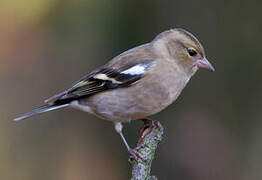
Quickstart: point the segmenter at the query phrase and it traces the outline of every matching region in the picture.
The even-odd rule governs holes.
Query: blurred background
[[[0,0],[0,77],[1,81],[0,122],[0,180],[82,180],[86,179],[97,180],[103,179],[112,180],[129,179],[131,173],[125,148],[110,122],[104,121],[85,113],[74,110],[62,110],[43,114],[21,122],[13,122],[12,119],[42,104],[43,100],[69,87],[87,73],[110,60],[111,58],[128,49],[150,41],[159,33],[170,28],[179,27],[185,28],[197,36],[205,47],[208,58],[216,69],[215,73],[200,71],[194,76],[177,101],[162,112],[151,117],[156,120],[160,120],[165,128],[165,136],[157,152],[152,171],[160,179],[191,180],[249,180],[262,179],[262,120],[262,100],[261,41],[262,18],[261,10],[262,2],[257,0],[213,0],[186,1],[182,0],[135,0],[129,1],[112,0]],[[125,125],[124,133],[131,145],[135,146],[138,128],[143,124],[139,122],[133,122]]]

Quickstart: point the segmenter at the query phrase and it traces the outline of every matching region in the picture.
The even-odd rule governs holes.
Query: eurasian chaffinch
[[[16,121],[24,119],[36,114],[66,107],[76,108],[94,115],[102,119],[108,120],[113,122],[116,130],[120,135],[126,146],[130,154],[134,156],[135,150],[130,148],[122,133],[122,123],[142,119],[159,112],[175,101],[192,76],[194,75],[199,68],[207,69],[213,71],[214,69],[207,59],[203,48],[199,41],[190,33],[183,29],[172,29],[163,32],[156,36],[153,41],[139,46],[129,50],[117,56],[103,66],[91,72],[84,77],[67,90],[50,98],[45,101],[46,105],[15,119]]]

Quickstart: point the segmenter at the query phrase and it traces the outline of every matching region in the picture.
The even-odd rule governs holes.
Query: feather
[[[23,115],[19,117],[14,119],[14,121],[19,121],[30,117],[34,115],[50,111],[62,108],[69,106],[69,104],[63,104],[59,105],[45,105],[34,110]]]
[[[109,67],[103,66],[103,67],[92,72],[83,78],[74,85],[69,89],[65,91],[46,100],[45,102],[51,105],[60,104],[69,104],[71,101],[81,99],[79,98],[87,97],[91,96],[97,93],[111,89],[126,87],[131,85],[137,82],[146,75],[146,73],[150,67],[151,67],[156,63],[152,60],[142,60],[138,63],[131,62],[127,64],[121,66],[117,68],[113,66]]]

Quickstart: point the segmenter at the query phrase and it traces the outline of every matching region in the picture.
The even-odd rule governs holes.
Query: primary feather
[[[152,60],[145,60],[137,64],[131,63],[121,67],[117,69],[107,67],[103,67],[89,74],[76,83],[73,87],[65,91],[46,100],[45,102],[50,104],[54,104],[59,103],[59,104],[68,103],[79,98],[91,96],[95,94],[106,90],[124,87],[131,85],[141,79],[146,73],[147,69],[151,67],[155,62]]]

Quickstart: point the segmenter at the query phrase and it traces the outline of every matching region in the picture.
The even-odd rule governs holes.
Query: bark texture
[[[156,148],[157,150],[158,145],[162,139],[163,135],[163,130],[162,125],[158,122],[157,121],[157,126],[153,126],[149,132],[143,138],[141,142],[140,149],[139,147],[138,151],[140,155],[142,157],[135,161],[134,159],[132,162],[132,176],[131,180],[156,180],[158,179],[154,176],[150,176],[152,162],[155,156]]]

